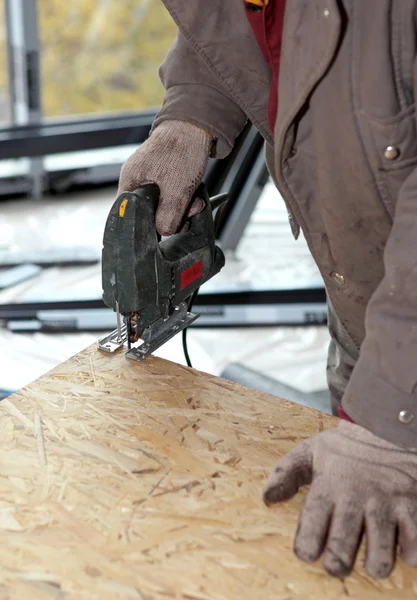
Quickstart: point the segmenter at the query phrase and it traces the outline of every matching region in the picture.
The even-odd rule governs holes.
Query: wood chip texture
[[[152,600],[259,600],[417,598],[417,571],[399,563],[390,578],[379,583],[368,578],[362,568],[363,550],[353,575],[342,581],[327,576],[320,561],[309,566],[293,556],[292,543],[305,491],[291,501],[274,508],[264,506],[261,496],[262,485],[275,461],[302,440],[336,423],[334,417],[153,357],[141,363],[127,360],[123,354],[105,355],[91,346],[0,404],[0,600],[73,598],[91,600],[123,599]]]

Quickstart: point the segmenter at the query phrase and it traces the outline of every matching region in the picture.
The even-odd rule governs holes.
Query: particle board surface
[[[378,583],[367,577],[359,562],[354,574],[343,581],[326,576],[320,563],[304,565],[292,554],[292,542],[304,493],[277,508],[267,509],[260,500],[263,481],[278,458],[300,441],[336,423],[335,419],[307,408],[153,357],[140,364],[126,360],[122,354],[107,357],[91,346],[0,404],[0,600],[79,598],[84,599],[258,600],[417,598],[417,571],[400,563],[389,579]]]

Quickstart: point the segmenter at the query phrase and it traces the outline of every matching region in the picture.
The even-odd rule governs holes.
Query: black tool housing
[[[159,197],[159,188],[155,185],[148,185],[130,193],[122,193],[115,202],[109,213],[104,232],[102,255],[102,276],[103,300],[106,305],[116,311],[118,302],[119,312],[126,316],[132,313],[140,313],[141,328],[146,328],[158,319],[168,317],[179,304],[190,297],[197,288],[221,270],[225,263],[224,254],[216,244],[213,217],[213,211],[207,191],[202,184],[193,196],[204,199],[205,208],[198,214],[187,220],[188,230],[174,235],[161,242],[156,230],[155,218]]]

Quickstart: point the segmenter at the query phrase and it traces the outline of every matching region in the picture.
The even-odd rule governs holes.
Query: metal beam
[[[42,119],[40,71],[40,47],[38,29],[37,0],[5,0],[8,50],[10,104],[13,124],[17,126],[40,125]],[[32,195],[38,199],[42,194],[44,170],[43,169],[43,159],[39,157],[31,157],[30,166],[30,174],[32,182]]]
[[[232,286],[228,289],[205,291],[203,286],[195,302],[194,311],[202,314],[197,324],[201,326],[203,322],[208,326],[234,326],[296,324],[324,324],[327,319],[326,293],[323,287],[267,290],[257,289],[250,290],[240,289],[240,285]],[[51,311],[76,311],[101,310],[111,312],[104,304],[100,297],[88,300],[68,299],[64,301],[50,301],[26,302],[6,304],[0,304],[0,320],[21,320],[36,319],[40,312],[45,314]]]
[[[40,60],[37,9],[37,0],[6,0],[6,14],[9,69],[9,87],[11,98],[11,106],[12,120],[15,125],[40,124],[42,116],[40,86]]]
[[[156,111],[150,111],[134,114],[114,116],[103,118],[78,120],[12,127],[0,130],[0,159],[14,159],[22,157],[40,157],[53,154],[110,147],[121,145],[138,144],[147,139]]]
[[[225,251],[235,251],[242,238],[247,225],[255,209],[266,182],[268,178],[268,174],[263,154],[260,152],[249,174],[246,182],[235,205],[231,211],[219,237],[222,249]]]

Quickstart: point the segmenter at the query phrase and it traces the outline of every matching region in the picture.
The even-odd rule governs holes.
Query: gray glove
[[[198,213],[204,206],[203,201],[196,199],[191,207],[192,196],[204,177],[210,155],[213,138],[201,129],[185,122],[179,121],[165,121],[156,128],[146,142],[141,145],[129,158],[122,168],[119,182],[118,195],[123,192],[130,192],[144,185],[151,183],[156,184],[160,190],[160,198],[156,216],[156,229],[162,235],[170,235],[176,233],[179,229],[185,216],[191,216]]]
[[[411,565],[417,566],[417,454],[411,453],[381,439],[359,426],[343,421],[334,429],[324,431],[296,447],[280,460],[268,479],[264,491],[264,501],[268,504],[290,499],[298,490],[300,486],[311,483],[300,518],[294,544],[294,551],[299,558],[305,561],[316,561],[324,550],[324,567],[329,574],[341,577],[345,576],[351,571],[364,528],[366,533],[366,553],[365,566],[368,574],[375,578],[387,578],[393,567],[398,543],[402,560]]]

